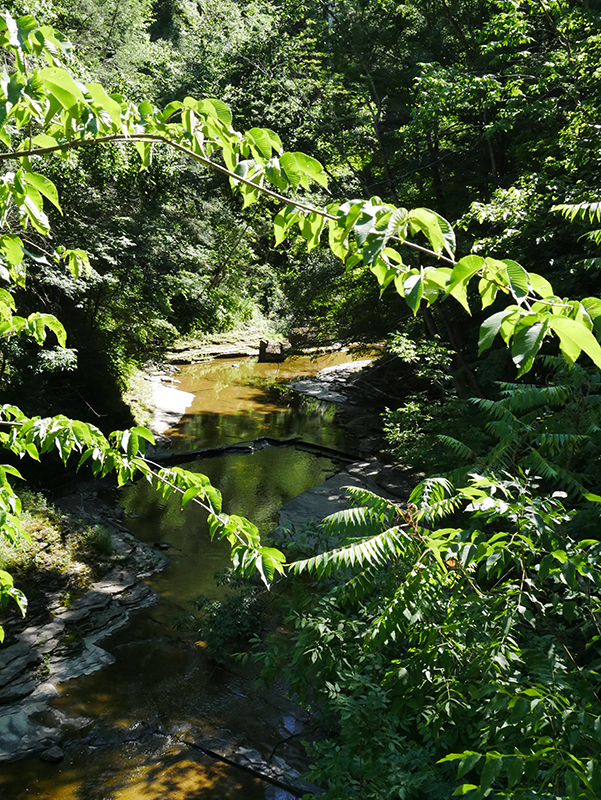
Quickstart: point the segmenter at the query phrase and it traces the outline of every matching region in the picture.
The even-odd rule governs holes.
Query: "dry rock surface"
[[[320,370],[317,376],[300,379],[290,383],[289,387],[301,393],[318,399],[336,403],[344,403],[350,401],[354,384],[351,378],[357,377],[360,372],[373,363],[372,358],[350,362],[352,363],[331,366]]]

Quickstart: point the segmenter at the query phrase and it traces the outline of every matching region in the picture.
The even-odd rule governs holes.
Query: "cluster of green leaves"
[[[495,400],[481,398],[472,400],[488,435],[492,437],[494,443],[486,453],[478,453],[476,449],[447,434],[439,436],[443,443],[466,465],[462,468],[456,465],[455,473],[465,475],[477,463],[481,469],[500,470],[513,473],[520,467],[530,470],[541,477],[548,486],[567,490],[576,499],[596,487],[599,446],[600,414],[599,372],[585,370],[579,365],[568,367],[563,359],[547,357],[543,360],[545,382],[541,384],[500,382],[500,397]]]
[[[333,738],[315,746],[315,777],[329,776],[326,797],[471,797],[545,797],[595,798],[600,790],[601,771],[598,756],[601,729],[598,616],[601,586],[598,539],[575,540],[565,529],[570,516],[562,504],[562,494],[539,495],[535,481],[522,471],[517,477],[475,474],[458,490],[446,479],[428,479],[417,487],[406,510],[363,490],[349,489],[355,507],[324,520],[328,533],[337,533],[346,545],[294,564],[296,573],[312,572],[321,577],[322,595],[290,615],[295,628],[290,647],[267,655],[273,669],[292,657],[291,686],[308,702],[323,704]],[[439,520],[450,513],[458,527],[441,527]],[[458,760],[457,775],[448,766]]]
[[[241,193],[245,206],[256,202],[261,194],[285,202],[280,192],[317,184],[326,189],[328,180],[319,161],[307,155],[283,151],[279,136],[268,129],[252,128],[243,135],[233,130],[230,110],[220,101],[213,99],[173,101],[161,112],[146,100],[136,105],[106,93],[99,84],[79,84],[63,67],[51,66],[32,70],[31,76],[22,67],[13,95],[4,94],[6,111],[2,137],[9,151],[0,155],[1,160],[18,159],[25,165],[6,181],[5,215],[12,202],[17,206],[23,225],[32,224],[40,234],[48,231],[47,220],[42,209],[42,196],[59,205],[53,184],[30,168],[30,158],[55,152],[62,153],[90,142],[134,142],[144,166],[149,166],[153,144],[164,143],[228,176],[232,187]],[[494,303],[499,293],[508,295],[514,302],[487,319],[481,327],[480,352],[488,348],[498,333],[512,348],[512,356],[522,374],[528,371],[546,336],[558,335],[563,354],[573,363],[582,350],[601,366],[601,349],[591,331],[600,312],[597,298],[574,301],[559,298],[544,277],[528,272],[516,262],[471,255],[454,262],[455,237],[450,223],[432,210],[398,208],[376,197],[318,208],[293,199],[275,218],[276,243],[282,241],[293,225],[297,225],[309,248],[316,247],[327,221],[330,247],[335,256],[346,260],[347,271],[362,263],[374,272],[383,291],[391,283],[416,315],[421,307],[452,296],[469,312],[468,287],[475,277],[484,309]],[[45,40],[31,17],[12,23],[16,31],[11,39],[7,23],[4,46],[15,55],[17,66],[28,53],[46,53]],[[430,259],[447,261],[451,266],[406,266],[396,244],[407,244]],[[410,237],[422,233],[431,250],[411,241]],[[78,256],[69,254],[69,261],[76,265]],[[13,124],[17,133],[8,133]],[[224,163],[215,160],[220,154]]]

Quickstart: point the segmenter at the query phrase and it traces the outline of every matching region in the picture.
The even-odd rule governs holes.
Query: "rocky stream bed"
[[[74,493],[60,500],[60,508],[92,523],[101,523],[110,529],[112,560],[102,578],[91,583],[81,595],[67,605],[62,597],[49,595],[45,620],[12,625],[8,644],[0,649],[0,763],[39,753],[42,760],[59,762],[64,757],[63,736],[90,725],[90,719],[68,716],[50,703],[58,694],[57,685],[105,667],[115,658],[98,643],[128,622],[131,611],[154,603],[155,595],[143,580],[166,566],[169,561],[159,546],[137,540],[125,527],[121,509],[112,507],[101,500],[95,482],[79,484]],[[363,361],[324,370],[316,376],[291,383],[290,389],[343,406],[342,423],[358,433],[356,453],[346,455],[344,468],[326,482],[292,499],[280,510],[280,528],[300,527],[307,521],[320,519],[346,505],[344,486],[362,486],[398,501],[406,499],[415,479],[408,473],[388,466],[369,454],[380,447],[379,430],[365,401],[365,387],[361,387],[361,372],[371,361]],[[277,756],[267,761],[261,754],[238,743],[208,738],[194,724],[167,731],[159,726],[137,723],[119,734],[127,741],[159,736],[178,742],[181,747],[194,748],[235,767],[243,769],[295,795],[320,791],[303,781],[299,773]],[[154,388],[154,432],[159,435],[184,412],[189,398],[177,388],[173,374],[156,374],[147,376]],[[162,441],[154,454],[158,457],[166,452]],[[284,442],[283,446],[297,446],[297,442]],[[103,746],[100,737],[94,746]]]

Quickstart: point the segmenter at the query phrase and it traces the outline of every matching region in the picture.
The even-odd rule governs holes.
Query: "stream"
[[[218,600],[228,591],[214,577],[229,565],[229,545],[209,540],[203,511],[191,503],[181,513],[178,498],[165,499],[144,481],[122,491],[120,500],[131,532],[143,541],[159,543],[171,560],[168,568],[147,580],[159,597],[158,604],[134,612],[128,625],[100,643],[116,658],[115,663],[98,672],[63,684],[53,706],[66,718],[68,733],[62,745],[66,758],[58,764],[46,764],[36,757],[0,766],[0,799],[42,798],[49,800],[190,800],[235,798],[281,800],[292,795],[183,745],[180,741],[193,728],[196,735],[226,739],[257,750],[267,758],[275,748],[291,767],[304,768],[302,749],[292,735],[302,734],[303,714],[285,695],[284,687],[256,688],[254,667],[224,667],[208,657],[190,621],[194,600],[202,594]],[[179,423],[167,432],[174,451],[221,446],[264,436],[276,438],[300,437],[306,442],[352,452],[352,444],[334,424],[334,405],[309,398],[300,398],[273,387],[290,378],[314,375],[322,368],[353,360],[347,352],[317,357],[293,357],[280,364],[258,364],[255,359],[219,360],[182,367],[175,386],[195,396]],[[319,484],[339,469],[331,460],[289,447],[268,447],[250,455],[231,455],[193,461],[186,468],[205,473],[223,494],[225,510],[249,517],[264,534],[275,528],[279,508],[295,496]]]

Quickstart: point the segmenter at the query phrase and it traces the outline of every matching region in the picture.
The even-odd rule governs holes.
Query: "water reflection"
[[[321,368],[347,362],[352,358],[347,352],[318,357],[293,357],[280,364],[260,364],[254,358],[240,361],[225,359],[184,367],[178,375],[178,388],[194,395],[194,399],[181,422],[166,433],[171,438],[174,449],[191,449],[217,446],[264,436],[280,439],[298,435],[310,442],[331,447],[342,447],[344,440],[343,433],[332,425],[336,406],[309,398],[295,397],[291,394],[282,394],[286,382],[296,377],[315,375]]]
[[[190,503],[182,514],[177,497],[165,499],[144,481],[124,492],[123,503],[131,530],[142,540],[169,545],[170,568],[148,580],[161,599],[156,605],[133,613],[131,623],[101,644],[117,658],[114,664],[100,672],[65,684],[55,704],[57,711],[75,720],[73,731],[65,743],[66,761],[51,766],[32,758],[0,769],[0,799],[13,800],[36,798],[50,800],[180,800],[285,799],[284,793],[217,763],[157,733],[127,743],[122,737],[135,725],[150,725],[163,731],[191,724],[199,727],[204,735],[242,740],[266,754],[290,735],[298,711],[277,687],[269,693],[256,689],[252,667],[234,672],[210,660],[195,642],[196,632],[174,629],[174,619],[191,611],[191,601],[202,594],[218,599],[226,590],[215,583],[214,574],[229,564],[229,546],[223,542],[209,542],[204,511]],[[310,374],[345,357],[338,356],[314,361],[307,359],[279,365],[260,365],[252,360],[191,366],[182,371],[180,388],[195,394],[195,400],[181,424],[171,432],[177,449],[215,446],[265,435],[281,438],[298,435],[308,441],[342,449],[350,445],[332,424],[333,407],[313,401],[296,405],[269,390],[272,384],[287,377]],[[322,482],[337,468],[331,461],[289,448],[268,448],[248,456],[237,455],[196,462],[187,466],[208,475],[222,491],[227,512],[248,516],[264,533],[276,525],[278,509],[294,496]],[[277,750],[295,766],[299,748],[292,743]]]

